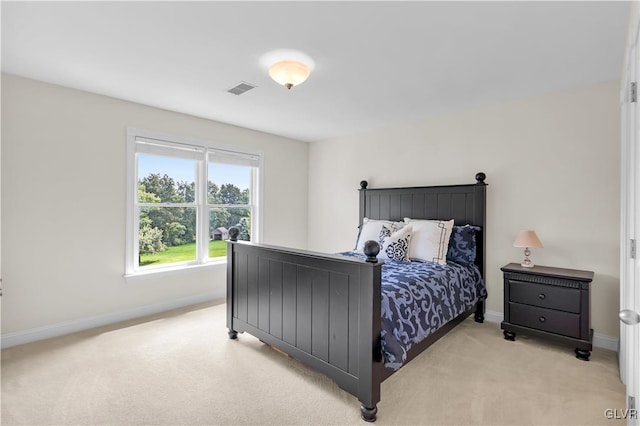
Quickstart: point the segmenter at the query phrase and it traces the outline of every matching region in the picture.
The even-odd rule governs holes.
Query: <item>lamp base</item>
[[[524,254],[525,257],[521,264],[522,267],[530,268],[534,266],[531,261],[529,257],[531,253],[531,252],[528,247],[525,247]]]

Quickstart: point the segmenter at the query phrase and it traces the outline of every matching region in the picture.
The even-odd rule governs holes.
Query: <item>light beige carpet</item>
[[[228,340],[225,325],[226,305],[199,305],[144,319],[2,350],[2,424],[57,425],[202,425],[225,424],[366,424],[359,419],[359,404],[356,398],[341,390],[327,378],[276,352],[247,334],[240,335],[238,341]],[[515,342],[504,341],[498,324],[480,324],[467,320],[413,361],[383,383],[377,424],[521,424],[558,425],[615,424],[604,416],[604,410],[625,408],[624,387],[619,380],[615,353],[595,348],[590,362],[577,361],[570,348],[523,336]]]

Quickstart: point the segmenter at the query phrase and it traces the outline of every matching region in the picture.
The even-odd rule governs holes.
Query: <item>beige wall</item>
[[[529,99],[397,125],[362,134],[310,144],[309,157],[309,249],[332,252],[353,248],[357,234],[359,181],[366,178],[372,187],[414,186],[439,184],[472,183],[477,170],[487,173],[487,283],[489,295],[487,310],[503,312],[501,265],[522,260],[522,250],[511,246],[518,229],[534,228],[545,247],[533,250],[532,262],[544,265],[595,271],[592,295],[592,325],[596,333],[616,337],[619,333],[617,314],[619,303],[619,163],[620,119],[618,97],[619,83],[614,81]]]
[[[127,280],[123,278],[125,237],[125,138],[127,126],[263,150],[265,154],[264,181],[264,241],[273,244],[331,252],[352,249],[357,235],[358,202],[357,191],[359,180],[368,179],[371,187],[471,183],[477,170],[487,172],[488,194],[487,282],[489,293],[488,310],[502,312],[502,289],[500,265],[521,259],[521,250],[510,246],[518,229],[535,228],[546,248],[532,251],[534,263],[596,271],[592,298],[593,326],[597,334],[618,336],[619,226],[619,125],[618,82],[610,82],[511,103],[442,116],[309,145],[297,141],[97,95],[2,74],[2,209],[3,335],[191,297],[224,297],[225,269],[221,266]]]
[[[2,320],[2,335],[51,325],[88,319],[103,315],[179,300],[191,300],[195,297],[225,297],[225,265],[132,279],[124,279],[125,251],[125,195],[126,127],[132,127],[262,150],[264,154],[264,242],[302,248],[306,247],[308,144],[251,130],[9,75],[2,74],[2,261],[4,285]]]

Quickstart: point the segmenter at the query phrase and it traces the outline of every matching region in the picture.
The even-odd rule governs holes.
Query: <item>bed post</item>
[[[482,224],[482,234],[475,236],[481,240],[476,242],[481,246],[481,257],[476,260],[476,264],[480,270],[481,276],[485,279],[486,262],[485,258],[486,248],[486,206],[485,202],[486,198],[486,189],[487,185],[485,182],[486,174],[482,172],[479,172],[475,175],[476,183],[475,189],[477,202],[482,203],[477,209],[476,214],[481,216],[477,218]],[[485,310],[486,308],[484,300],[479,300],[476,305],[476,310],[474,316],[474,320],[479,323],[483,323]]]
[[[380,386],[382,381],[375,364],[382,361],[380,337],[382,325],[381,310],[381,273],[382,263],[378,262],[377,256],[380,250],[380,246],[375,240],[366,241],[363,252],[367,256],[366,262],[373,264],[373,268],[364,268],[360,283],[361,288],[360,293],[361,297],[359,310],[361,324],[367,324],[371,327],[364,327],[360,332],[358,347],[359,351],[358,398],[361,404],[361,418],[368,422],[375,422],[377,413],[377,404],[380,399]]]
[[[366,206],[366,194],[368,183],[366,180],[360,181],[359,200],[359,227],[361,230],[363,218],[367,217]]]
[[[227,317],[227,322],[228,334],[230,339],[237,339],[237,331],[233,329],[233,287],[234,249],[234,245],[237,241],[237,238],[239,234],[239,229],[236,227],[232,227],[228,230],[230,240],[227,243]]]
[[[484,322],[485,302],[484,300],[481,300],[476,303],[476,309],[474,314],[474,318],[475,322],[482,323]]]

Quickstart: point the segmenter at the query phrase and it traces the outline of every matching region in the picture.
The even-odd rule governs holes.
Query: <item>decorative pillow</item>
[[[391,227],[384,225],[383,226],[380,233],[380,241],[381,249],[379,255],[378,255],[380,259],[385,259],[401,261],[410,261],[408,254],[409,254],[409,247],[412,234],[411,226],[405,226],[399,230],[392,233]]]
[[[403,228],[405,223],[401,222],[392,222],[391,225],[383,225],[380,232],[378,240],[378,241],[381,247],[382,246],[383,240],[384,238],[389,237],[394,233]]]
[[[412,225],[413,233],[410,244],[409,255],[411,259],[435,262],[442,265],[446,264],[446,256],[454,221],[453,219],[448,221],[436,220],[422,220],[405,218],[404,223]]]
[[[454,226],[452,231],[447,254],[447,261],[451,261],[465,265],[470,265],[474,263],[476,258],[476,232],[481,231],[480,227],[469,225],[462,226]]]
[[[404,226],[404,222],[395,222],[387,220],[379,220],[364,218],[362,225],[360,228],[359,234],[355,250],[362,253],[364,247],[364,243],[369,240],[380,241],[380,234],[383,224],[388,227],[394,232]]]

